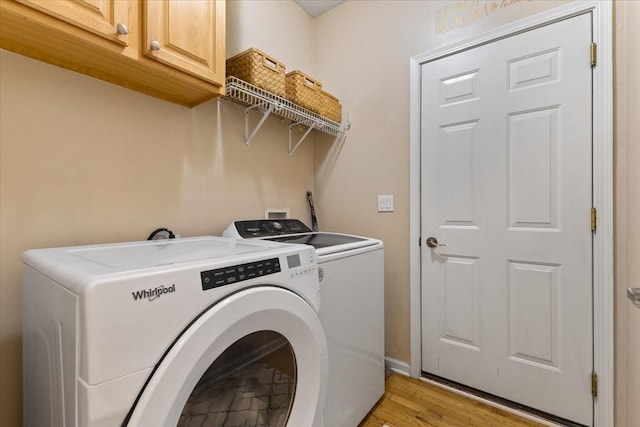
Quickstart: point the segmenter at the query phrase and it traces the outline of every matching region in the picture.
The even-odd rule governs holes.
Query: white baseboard
[[[410,367],[408,363],[402,362],[392,358],[386,357],[385,360],[385,369],[387,373],[395,373],[409,377],[410,375]]]

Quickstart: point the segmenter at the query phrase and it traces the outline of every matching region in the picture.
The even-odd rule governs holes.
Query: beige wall
[[[640,363],[640,309],[635,308],[626,297],[626,287],[640,287],[640,226],[637,221],[640,216],[640,167],[640,123],[637,119],[640,108],[640,85],[636,77],[640,74],[640,29],[637,24],[640,20],[640,2],[632,1],[618,1],[615,5],[615,110],[615,202],[616,215],[615,234],[616,238],[615,251],[615,272],[616,282],[615,293],[616,315],[615,323],[616,335],[615,355],[616,375],[615,401],[616,405],[616,427],[637,426],[640,416]]]
[[[515,20],[567,2],[552,1],[536,2],[522,1],[479,17],[469,24],[438,33],[436,29],[437,17],[442,15],[447,6],[450,27],[456,15],[468,20],[469,12],[455,8],[458,1],[348,1],[314,20],[314,69],[326,89],[341,98],[344,111],[351,112],[353,123],[346,142],[342,148],[317,140],[315,159],[316,208],[322,229],[376,236],[385,242],[385,318],[386,356],[408,363],[410,358],[409,315],[409,244],[409,221],[409,131],[410,57],[457,42]],[[377,198],[378,194],[394,194],[394,213],[377,213]],[[474,9],[473,2],[468,0],[467,5]],[[484,1],[480,5],[493,3]]]
[[[287,127],[270,118],[249,147],[244,144],[244,117],[242,107],[226,101],[210,101],[191,110],[4,51],[0,52],[0,425],[21,426],[21,253],[29,248],[139,240],[144,240],[156,227],[165,226],[184,236],[218,234],[234,219],[263,217],[265,208],[290,208],[293,217],[308,217],[305,192],[313,189],[313,146],[311,142],[302,145],[293,156],[289,156]],[[303,58],[298,51],[311,52],[309,19],[294,2],[271,2],[274,8],[259,10],[263,25],[287,32],[291,39],[277,39],[278,51],[272,54],[286,58]],[[259,46],[260,25],[250,10],[237,17],[231,3],[227,28],[229,45],[239,46],[243,43]],[[310,63],[310,53],[303,65]],[[253,33],[243,34],[248,27]]]
[[[301,8],[291,1],[273,0],[229,0],[227,4],[227,26],[242,29],[227,40],[227,58],[251,47],[256,47],[266,53],[273,56],[285,64],[288,72],[298,69],[308,73],[312,72],[313,47],[312,42],[312,18]],[[281,21],[287,25],[280,25]]]

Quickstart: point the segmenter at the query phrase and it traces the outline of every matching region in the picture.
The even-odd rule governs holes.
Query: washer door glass
[[[200,379],[191,393],[179,419],[178,427],[208,426],[206,427],[241,426],[251,427],[256,426],[281,427],[286,425],[292,405],[296,387],[296,364],[292,347],[285,337],[277,332],[264,330],[252,333],[240,339],[230,346],[213,362]]]
[[[327,343],[318,314],[310,304],[293,292],[277,287],[261,286],[244,290],[230,295],[207,309],[181,333],[154,368],[123,423],[123,427],[230,426],[247,425],[301,427],[322,426],[328,367]],[[266,422],[257,419],[256,424],[233,422],[232,418],[247,409],[256,409],[259,416],[265,404],[273,409]],[[262,392],[263,386],[272,387],[273,392],[269,398],[257,398]],[[222,387],[235,385],[236,390],[220,399]],[[213,414],[226,411],[226,421],[213,421]],[[271,380],[262,379],[261,375],[271,376]],[[231,412],[228,404],[224,399],[231,400]]]

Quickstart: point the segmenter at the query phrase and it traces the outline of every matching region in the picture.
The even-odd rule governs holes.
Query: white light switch
[[[378,212],[393,212],[394,208],[393,195],[378,195]]]

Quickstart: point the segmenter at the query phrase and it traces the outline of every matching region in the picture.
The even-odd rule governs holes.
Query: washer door
[[[145,427],[195,425],[222,426],[232,420],[227,417],[243,417],[243,425],[288,426],[323,426],[322,414],[326,391],[328,364],[326,339],[317,314],[305,300],[291,291],[276,287],[263,286],[244,290],[222,300],[207,310],[183,332],[156,367],[123,425]],[[268,388],[271,392],[266,398],[264,393]]]

